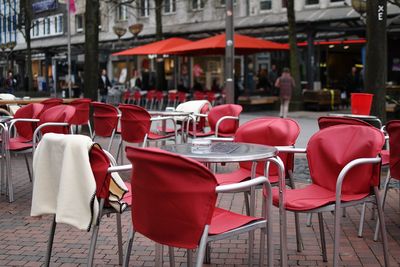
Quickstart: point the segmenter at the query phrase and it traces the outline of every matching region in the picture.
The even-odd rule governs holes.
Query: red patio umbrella
[[[111,55],[118,56],[143,55],[156,54],[164,54],[163,51],[167,50],[172,49],[175,47],[185,44],[191,43],[193,42],[186,39],[180,38],[170,38],[160,41],[158,41],[144,45],[132,48],[122,51],[114,53]]]
[[[226,45],[225,34],[222,34],[203,39],[190,43],[181,45],[171,49],[162,51],[165,54],[224,54]],[[234,34],[235,50],[235,54],[249,54],[267,51],[276,50],[288,50],[287,45],[270,41],[260,39],[238,34]]]

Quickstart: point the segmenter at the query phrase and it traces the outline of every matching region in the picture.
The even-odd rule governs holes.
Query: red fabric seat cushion
[[[389,150],[382,150],[380,154],[381,154],[382,164],[383,165],[388,165],[390,160],[389,157],[390,159],[390,154]]]
[[[159,140],[167,138],[174,137],[175,134],[174,133],[170,133],[168,134],[162,135],[152,132],[151,131],[148,135],[148,139],[151,140]]]
[[[250,179],[251,175],[251,171],[247,169],[243,168],[241,168],[229,173],[223,173],[215,174],[215,176],[219,185],[224,185],[241,182]],[[271,184],[277,183],[278,181],[278,176],[276,175],[269,175],[268,179]],[[256,177],[260,176],[264,176],[264,174],[262,173],[258,173],[257,172]]]
[[[335,192],[333,192],[315,184],[312,184],[304,188],[296,189],[286,189],[285,209],[293,211],[306,211],[315,209],[326,205],[335,203]],[[342,201],[345,202],[359,200],[367,196],[367,192],[362,194],[342,194]],[[279,189],[276,187],[272,189],[273,199],[273,203],[275,206],[279,206]]]
[[[215,208],[211,221],[211,224],[209,230],[209,235],[215,235],[224,233],[242,226],[254,221],[261,220],[262,218],[251,217],[240,214],[235,213],[219,208]]]
[[[9,142],[9,150],[12,151],[20,151],[32,148],[32,143],[21,142],[17,139],[11,138]]]

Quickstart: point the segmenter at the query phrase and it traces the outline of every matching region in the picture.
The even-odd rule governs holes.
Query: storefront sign
[[[32,8],[34,12],[34,13],[38,13],[46,11],[53,10],[57,8],[57,1],[55,0],[43,0],[36,2],[32,4]]]

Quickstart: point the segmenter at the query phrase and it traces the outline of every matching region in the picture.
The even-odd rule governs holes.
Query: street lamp
[[[123,27],[117,26],[113,26],[113,30],[114,32],[118,37],[119,40],[127,31],[127,29]]]
[[[367,5],[366,0],[352,0],[351,3],[351,5],[355,11],[359,13],[362,17],[366,12],[367,8]]]
[[[138,35],[143,29],[143,24],[139,23],[135,24],[133,24],[129,26],[129,30],[136,39]]]

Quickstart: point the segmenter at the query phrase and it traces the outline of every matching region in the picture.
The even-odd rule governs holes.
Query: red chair
[[[270,199],[263,197],[262,218],[246,216],[215,207],[218,193],[227,192],[232,192],[238,189],[248,188],[248,185],[263,184],[267,191],[271,190],[267,179],[263,177],[232,186],[218,186],[214,175],[203,165],[196,161],[157,149],[148,149],[127,147],[126,151],[128,159],[133,163],[133,169],[131,181],[132,187],[132,195],[136,196],[132,200],[132,222],[133,226],[129,238],[128,248],[123,265],[128,267],[134,234],[137,232],[156,242],[173,247],[188,249],[188,265],[191,266],[192,249],[198,248],[196,267],[202,266],[207,242],[223,239],[261,227],[260,261],[259,266],[263,266],[264,257],[265,229],[268,233],[268,260],[269,266],[273,266],[272,225],[268,222],[271,217]],[[251,254],[253,243],[249,242],[249,254]]]
[[[318,213],[323,256],[323,260],[327,261],[322,212],[334,212],[335,219],[334,234],[334,245],[333,266],[338,266],[340,239],[340,227],[342,215],[342,208],[362,204],[368,201],[376,203],[380,220],[384,223],[384,218],[378,188],[381,168],[379,154],[384,143],[384,135],[377,128],[355,125],[339,125],[326,128],[318,132],[311,137],[305,150],[292,150],[292,152],[306,152],[312,184],[300,189],[289,189],[283,190],[283,185],[277,190],[273,190],[273,204],[287,211],[306,213]],[[388,251],[385,224],[381,223],[381,232],[383,240],[385,264],[388,267]],[[282,225],[282,242],[286,242],[286,221]],[[290,153],[291,149],[284,151]],[[282,213],[283,218],[287,217]]]
[[[385,205],[387,193],[389,186],[390,181],[392,178],[396,180],[400,181],[400,142],[399,144],[400,136],[400,120],[392,120],[387,123],[385,128],[389,136],[389,146],[390,150],[389,157],[389,166],[390,170],[388,174],[384,183],[382,199],[383,206]],[[375,242],[378,238],[379,220],[377,223],[374,238]]]
[[[196,100],[204,100],[206,95],[205,96],[204,92],[200,91],[195,91],[193,95],[193,99]]]
[[[367,121],[362,120],[355,118],[350,117],[334,116],[323,116],[318,118],[318,123],[319,129],[324,129],[331,126],[340,125],[358,125],[362,126],[375,127],[381,130],[381,124],[379,120],[373,120],[371,119]],[[389,150],[383,148],[380,154],[382,161],[382,166],[389,166]],[[359,227],[358,236],[362,238],[363,232],[364,220],[365,218],[366,204],[364,204],[361,213],[361,217]],[[372,212],[372,218],[373,220],[376,212]],[[311,223],[311,217],[310,217],[307,224],[310,225]],[[388,177],[390,176],[390,172],[388,172]]]
[[[131,98],[131,94],[129,90],[125,91],[122,95],[122,103],[127,104],[130,102]]]
[[[163,109],[164,101],[164,92],[162,91],[156,91],[155,101],[156,107],[158,110],[162,110]]]
[[[43,111],[44,111],[52,107],[63,104],[63,100],[60,98],[51,98],[41,101],[41,104],[45,105],[44,106]]]
[[[237,142],[258,144],[271,146],[286,147],[294,147],[295,144],[300,132],[300,128],[297,122],[291,119],[286,118],[266,117],[254,119],[245,123],[238,128],[233,141]],[[261,176],[265,175],[265,164],[258,163],[255,171],[252,162],[239,162],[239,169],[228,173],[219,173],[215,174],[217,181],[219,185],[224,185],[241,182],[251,179],[253,171],[255,176]],[[294,165],[294,154],[280,153],[278,155],[284,164],[285,176],[291,188],[295,188],[294,177],[293,179]],[[269,182],[273,185],[277,185],[279,177],[279,171],[273,163],[269,168],[268,176]],[[297,251],[301,251],[301,236],[298,221],[298,215],[295,216],[296,230]],[[250,214],[250,208],[247,191],[245,193],[245,197],[247,214]]]
[[[117,109],[112,105],[100,102],[92,102],[93,112],[93,129],[94,127],[93,136],[93,141],[96,136],[105,137],[111,137],[107,148],[107,152],[111,150],[112,143],[115,135],[122,133],[118,127],[119,117],[119,113]]]
[[[36,144],[40,137],[40,136],[50,132],[59,133],[70,133],[71,128],[71,124],[70,122],[75,112],[75,107],[64,105],[55,106],[42,112],[43,104],[31,104],[33,105],[28,105],[19,109],[21,113],[17,114],[17,119],[11,121],[10,126],[10,133],[12,133],[15,126],[17,132],[24,135],[15,138],[11,135],[6,137],[6,143],[5,147],[6,151],[6,170],[9,199],[10,203],[14,201],[12,176],[11,153],[16,154],[25,153],[23,154],[34,152]],[[29,164],[26,155],[24,155],[28,170],[30,180],[32,181],[32,177],[29,168]],[[32,118],[21,118],[22,115],[32,116]],[[24,124],[23,128],[20,127],[25,122],[29,122],[29,124]],[[30,133],[34,128],[34,132],[31,136]]]
[[[209,91],[207,92],[206,93],[206,97],[208,101],[213,105],[211,106],[215,106],[216,100],[215,92]]]
[[[139,90],[135,90],[135,92],[133,94],[134,99],[134,103],[133,104],[140,106],[141,106],[141,94]]]
[[[116,157],[118,161],[120,151],[122,155],[123,147],[123,142],[140,144],[144,147],[147,141],[162,141],[174,139],[176,144],[176,127],[174,118],[168,117],[152,118],[150,114],[143,108],[138,106],[126,104],[124,105],[120,105],[119,108],[121,112],[121,140],[118,149]],[[174,125],[174,132],[164,135],[152,132],[150,128],[153,121],[165,121],[170,119]],[[123,158],[121,154],[121,159]]]
[[[199,131],[188,131],[189,135],[195,138],[200,137],[212,136],[221,137],[233,137],[236,131],[239,126],[239,117],[242,110],[242,106],[233,104],[223,104],[225,105],[220,105],[212,108],[208,114],[207,119],[210,127],[210,131],[206,132],[203,129]]]
[[[186,93],[184,92],[178,92],[177,99],[178,97],[178,103],[182,103],[186,102]]]
[[[170,107],[176,107],[177,102],[177,98],[178,94],[175,92],[168,92],[168,99],[167,106]]]
[[[89,129],[89,136],[92,137],[92,130],[89,117],[90,117],[90,107],[91,99],[85,98],[80,98],[82,99],[78,99],[71,102],[70,105],[75,107],[76,111],[71,123],[74,125],[79,125],[84,126],[82,125],[87,125]]]
[[[93,145],[90,150],[88,160],[94,176],[96,184],[96,196],[99,203],[99,207],[98,218],[95,224],[91,225],[88,231],[92,228],[92,233],[87,262],[87,266],[93,266],[93,262],[98,234],[102,217],[105,215],[116,214],[117,230],[117,235],[118,241],[117,245],[119,253],[119,264],[122,264],[123,256],[121,217],[121,212],[126,210],[126,204],[130,207],[131,199],[131,193],[130,193],[131,188],[129,183],[125,183],[129,191],[129,192],[124,194],[122,200],[126,203],[123,210],[119,212],[114,208],[110,206],[109,201],[111,177],[111,172],[115,172],[123,169],[116,167],[109,167],[111,166],[115,166],[115,161],[110,154],[103,150],[97,145]],[[45,265],[49,267],[51,257],[56,227],[57,226],[56,217],[57,214],[54,214],[52,222],[45,260]],[[81,177],[84,179],[88,177]]]
[[[13,184],[11,170],[11,154],[16,154],[21,153],[24,157],[30,181],[32,181],[32,176],[27,156],[27,153],[31,153],[32,146],[33,134],[39,120],[38,118],[42,111],[43,105],[39,103],[33,103],[19,108],[14,115],[14,119],[10,121],[9,130],[3,129],[2,136],[2,145],[4,158],[1,159],[5,161],[8,180],[6,183],[10,203],[14,201],[13,190]],[[4,172],[2,172],[1,184],[4,184]]]
[[[156,94],[156,90],[151,90],[147,92],[146,97],[145,108],[149,110],[152,110],[153,109],[154,101],[155,103]]]

